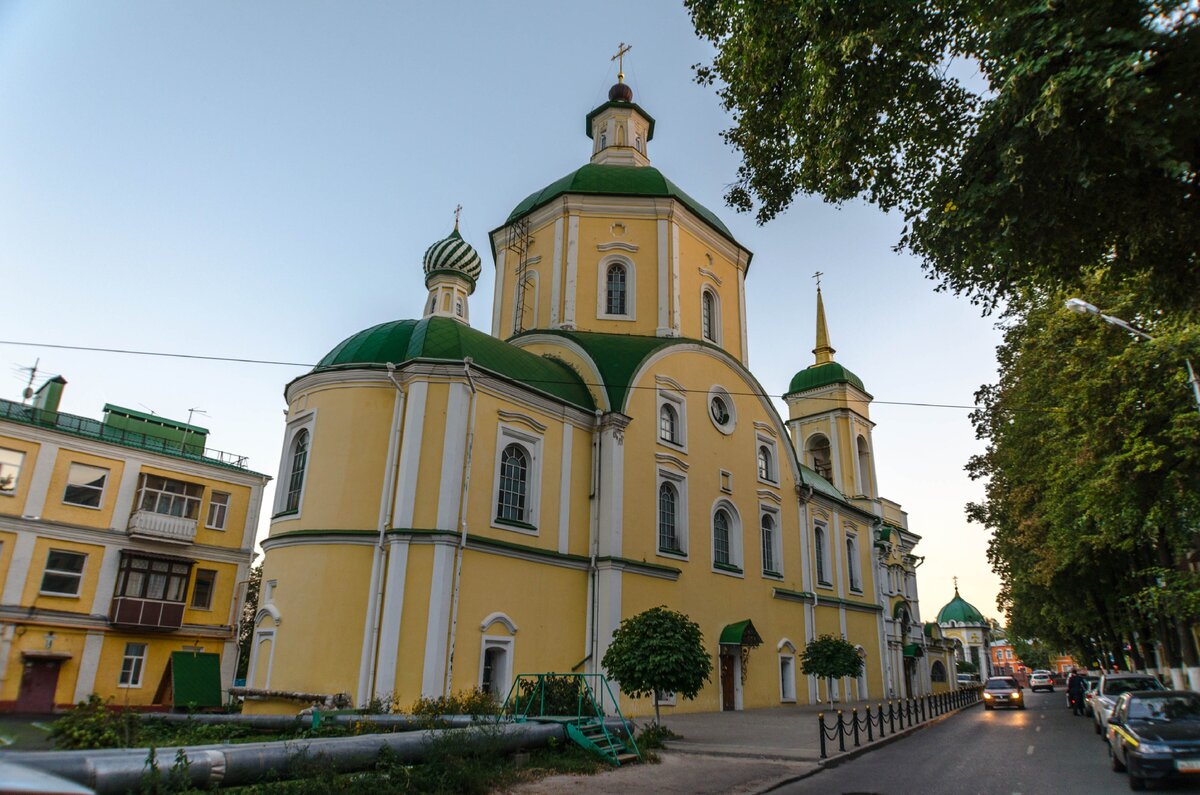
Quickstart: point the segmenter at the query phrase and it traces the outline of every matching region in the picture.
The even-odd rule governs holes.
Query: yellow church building
[[[482,268],[480,255],[455,230],[424,253],[426,297],[421,318],[384,323],[349,336],[286,388],[287,423],[247,685],[247,711],[292,712],[316,694],[346,694],[355,705],[390,696],[399,704],[481,686],[504,698],[518,673],[596,672],[619,622],[656,605],[669,605],[699,622],[714,662],[714,678],[693,702],[663,700],[679,710],[708,711],[919,694],[929,684],[902,686],[905,646],[925,644],[916,614],[898,631],[891,620],[899,592],[886,578],[887,528],[908,532],[900,506],[877,496],[868,395],[861,381],[834,360],[819,291],[816,360],[790,382],[785,420],[747,367],[746,285],[753,255],[720,220],[652,166],[648,154],[656,123],[620,81],[585,119],[591,161],[524,199],[488,237],[496,272],[490,335],[469,326],[469,302]],[[799,655],[813,636],[839,634],[858,646],[867,664],[861,678],[827,684],[800,674]],[[648,714],[654,705],[621,697],[625,714]],[[913,570],[910,543],[895,564]]]

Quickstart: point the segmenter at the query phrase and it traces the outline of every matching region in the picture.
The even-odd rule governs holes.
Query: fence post
[[[868,744],[874,741],[872,726],[873,722],[870,705],[868,704],[865,711],[866,715],[866,727],[868,738]]]
[[[852,716],[854,740],[855,747],[859,747],[860,745],[859,729],[857,707],[852,707]]]
[[[824,712],[819,712],[818,716],[820,743],[820,757],[823,759],[827,758],[826,743],[826,730],[824,722]]]
[[[882,738],[886,736],[884,725],[883,703],[879,701],[878,708],[878,719],[880,731],[880,737]]]
[[[894,735],[895,731],[895,716],[893,708],[893,702],[889,700],[888,705],[889,720],[890,726],[890,730]]]
[[[842,753],[846,750],[844,741],[845,739],[845,729],[843,719],[843,711],[839,709],[837,712],[838,728],[839,749]]]

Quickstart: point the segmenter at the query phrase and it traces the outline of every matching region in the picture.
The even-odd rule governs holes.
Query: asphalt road
[[[1106,747],[1093,731],[1091,718],[1074,717],[1066,707],[1064,694],[1060,687],[1052,693],[1027,693],[1028,709],[986,711],[980,706],[971,708],[902,739],[775,791],[829,795],[969,795],[1094,795],[1129,792],[1127,776],[1110,771]],[[1200,793],[1200,780],[1159,787],[1175,793]]]

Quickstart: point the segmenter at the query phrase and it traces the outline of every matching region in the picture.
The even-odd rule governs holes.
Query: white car
[[[1118,697],[1124,693],[1134,691],[1161,690],[1166,689],[1156,677],[1147,674],[1125,673],[1123,674],[1106,674],[1101,676],[1091,700],[1095,733],[1105,739],[1108,728],[1108,722]]]
[[[1030,676],[1029,683],[1031,691],[1036,692],[1040,689],[1044,689],[1049,692],[1054,692],[1053,678],[1049,672],[1037,671]]]

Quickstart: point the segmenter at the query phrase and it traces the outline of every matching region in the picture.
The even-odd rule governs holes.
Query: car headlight
[[[1012,698],[1016,699],[1020,699],[1021,697],[1021,693],[1017,692],[1017,693],[1012,694]]]
[[[984,693],[983,697],[984,697],[985,700],[989,700],[993,698],[992,694],[988,693]]]
[[[1156,743],[1142,742],[1138,747],[1139,752],[1147,754],[1167,754],[1172,752],[1171,746],[1163,743]]]

